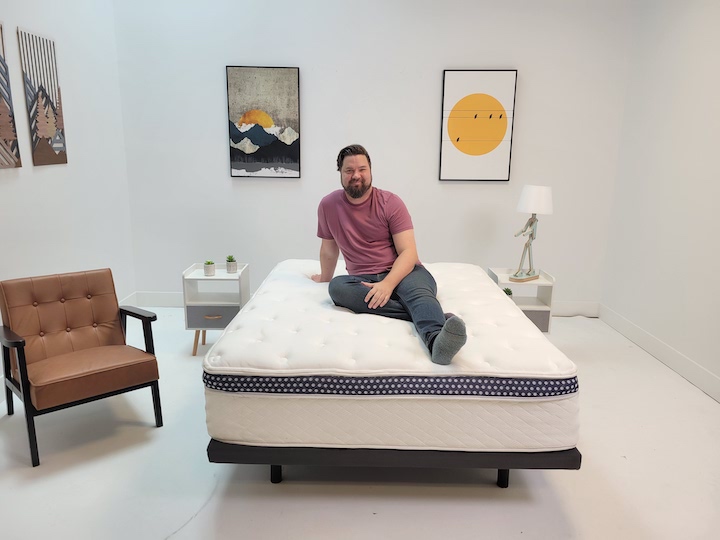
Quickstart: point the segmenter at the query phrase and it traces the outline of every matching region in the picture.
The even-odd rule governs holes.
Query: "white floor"
[[[191,357],[193,333],[184,330],[183,311],[178,308],[159,308],[154,333],[161,374],[164,427],[155,429],[149,389],[50,414],[37,419],[41,466],[31,468],[22,407],[16,399],[16,415],[7,417],[4,403],[0,403],[0,538],[117,539],[307,538],[312,539],[475,539],[482,538],[563,539],[707,539],[720,537],[720,405],[598,319],[554,318],[550,340],[578,364],[581,390],[581,441],[583,464],[580,471],[511,471],[509,489],[495,487],[496,472],[480,470],[400,470],[285,467],[282,484],[270,484],[268,466],[210,464],[207,460],[201,358],[208,347],[201,347],[198,357]],[[142,346],[139,326],[130,328],[130,343]],[[219,332],[208,332],[208,342],[218,338]]]

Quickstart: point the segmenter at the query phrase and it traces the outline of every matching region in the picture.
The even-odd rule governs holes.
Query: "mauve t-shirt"
[[[390,270],[397,257],[397,253],[391,236],[413,228],[411,217],[405,205],[398,196],[390,192],[373,187],[370,198],[358,205],[350,203],[342,189],[333,192],[323,198],[318,206],[318,229],[317,236],[322,239],[335,240],[345,259],[347,271],[350,275],[383,273]]]

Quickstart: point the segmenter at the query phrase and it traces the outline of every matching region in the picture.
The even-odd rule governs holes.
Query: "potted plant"
[[[227,262],[226,269],[227,273],[237,273],[237,262],[233,255],[228,255],[226,259],[226,264]]]
[[[509,288],[504,288],[503,290],[508,296],[512,297],[513,293],[511,289]]]
[[[204,275],[207,276],[214,276],[215,274],[215,265],[214,261],[210,260],[206,260],[204,264]]]

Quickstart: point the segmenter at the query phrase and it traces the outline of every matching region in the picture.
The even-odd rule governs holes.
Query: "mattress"
[[[467,325],[468,341],[448,366],[435,365],[411,323],[374,315],[356,314],[332,304],[325,284],[314,283],[309,277],[320,270],[318,260],[287,260],[278,264],[208,352],[203,363],[208,434],[221,442],[259,446],[537,452],[575,448],[578,437],[578,386],[576,366],[560,352],[478,266],[458,263],[425,264],[438,283],[438,298],[445,311],[461,316]],[[345,272],[340,260],[335,275]]]

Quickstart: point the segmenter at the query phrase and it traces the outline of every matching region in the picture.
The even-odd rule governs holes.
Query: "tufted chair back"
[[[11,280],[0,282],[0,311],[3,323],[26,340],[25,354],[28,365],[50,357],[85,349],[109,345],[125,345],[125,339],[119,316],[119,311],[111,269],[102,269],[89,271]]]

